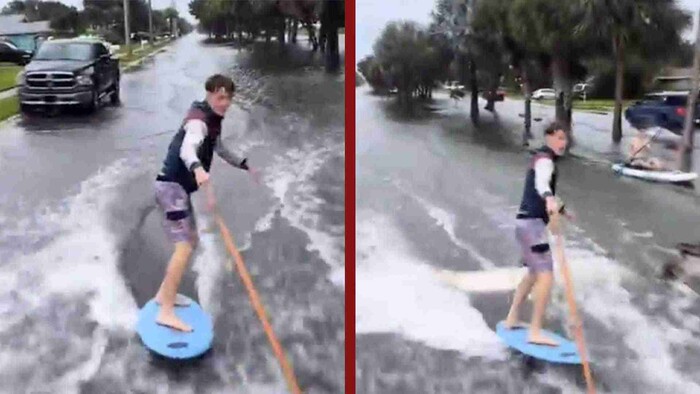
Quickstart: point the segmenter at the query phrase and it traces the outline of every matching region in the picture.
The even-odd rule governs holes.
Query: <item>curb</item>
[[[132,62],[128,63],[123,66],[119,67],[121,71],[127,72],[134,68],[138,66],[142,63],[147,59],[151,58],[157,54],[162,52],[166,50],[170,44],[168,44],[145,56],[139,59]]]
[[[19,114],[15,114],[3,120],[0,120],[0,128],[4,127],[5,126],[9,123],[14,121],[20,118],[22,116]]]

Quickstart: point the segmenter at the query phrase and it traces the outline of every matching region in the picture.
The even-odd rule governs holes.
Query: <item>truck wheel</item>
[[[87,104],[86,108],[89,112],[93,112],[97,110],[99,106],[99,96],[96,90],[92,92],[91,101]]]
[[[114,85],[110,100],[113,105],[118,105],[120,102],[120,84],[119,80],[117,80]]]

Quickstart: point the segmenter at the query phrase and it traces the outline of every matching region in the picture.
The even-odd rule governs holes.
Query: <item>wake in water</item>
[[[692,315],[700,300],[696,295],[679,286],[670,287],[641,276],[610,257],[605,249],[588,238],[584,230],[569,224],[567,233],[566,253],[575,283],[576,296],[583,322],[594,373],[604,393],[608,386],[614,392],[668,392],[691,393],[700,391],[700,375],[686,367],[689,361],[700,359],[700,349],[693,341],[700,333],[700,319]],[[409,242],[401,233],[408,228],[399,227],[389,216],[372,210],[359,210],[357,216],[357,320],[358,334],[390,332],[412,341],[418,341],[438,350],[455,349],[468,358],[483,357],[483,367],[494,368],[494,364],[512,358],[513,353],[506,350],[496,337],[492,325],[503,318],[512,293],[502,293],[497,297],[459,291],[438,280],[434,267],[440,261],[425,261],[419,252],[425,246]],[[409,194],[421,209],[420,215],[443,231],[453,244],[481,263],[481,269],[487,272],[495,266],[473,240],[464,240],[455,230],[458,214],[421,196]],[[555,287],[547,318],[548,326],[558,329],[565,327],[568,316],[563,285],[558,268],[555,263]],[[574,390],[573,375],[561,374],[555,366],[548,366],[537,380],[542,384],[552,385],[563,390]],[[498,212],[493,208],[486,211],[495,213],[488,224],[479,221],[479,228],[505,227],[504,237],[512,233],[511,224],[505,220],[504,211],[514,220],[515,213],[504,204]],[[478,205],[481,197],[475,196],[474,204]],[[405,186],[398,191],[410,193]],[[563,330],[569,338],[574,334]],[[514,260],[512,267],[519,268]]]
[[[56,230],[58,236],[39,251],[14,258],[0,266],[0,284],[5,290],[0,296],[0,341],[6,345],[0,359],[0,379],[5,387],[22,387],[31,391],[52,387],[67,391],[77,391],[81,382],[96,372],[105,350],[109,333],[128,338],[135,322],[137,307],[119,271],[117,241],[103,221],[106,211],[116,195],[116,189],[133,174],[133,166],[125,160],[116,162],[82,184],[80,192],[66,202],[67,209],[63,212],[43,214],[37,221]],[[60,353],[60,361],[55,357]]]

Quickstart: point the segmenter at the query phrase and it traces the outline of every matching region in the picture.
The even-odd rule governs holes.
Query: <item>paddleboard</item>
[[[210,349],[213,339],[213,324],[209,315],[193,300],[185,296],[178,294],[175,312],[180,319],[193,328],[192,332],[183,332],[157,324],[156,320],[160,307],[153,298],[140,311],[138,316],[137,331],[144,345],[150,350],[164,357],[176,359],[187,359],[200,356]]]
[[[508,329],[504,327],[503,322],[498,322],[496,333],[509,347],[513,348],[526,355],[542,360],[554,363],[569,364],[581,364],[581,359],[575,343],[561,336],[546,330],[540,330],[544,335],[558,342],[559,346],[555,347],[553,346],[532,344],[527,341],[529,331],[527,327],[521,328]]]
[[[678,183],[679,182],[689,182],[695,180],[698,176],[698,174],[693,172],[685,172],[676,170],[672,171],[654,171],[630,168],[618,163],[612,165],[613,171],[619,174],[646,180],[658,182]]]

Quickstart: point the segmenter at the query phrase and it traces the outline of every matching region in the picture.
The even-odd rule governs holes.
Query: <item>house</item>
[[[49,21],[26,22],[25,15],[0,15],[0,40],[10,41],[16,46],[22,49],[32,52],[37,49],[37,39],[44,39],[50,35],[52,31]]]
[[[665,68],[654,80],[654,90],[679,91],[690,91],[692,86],[692,68]]]

